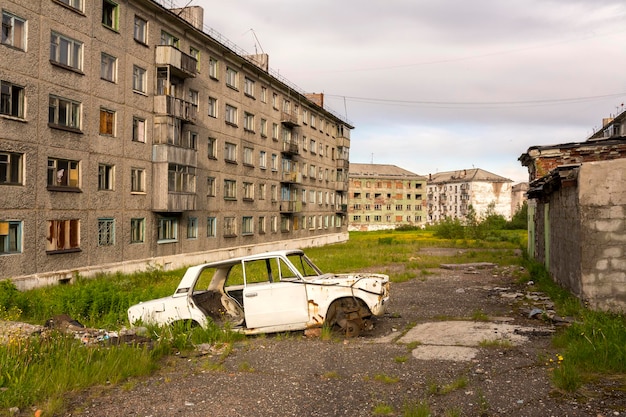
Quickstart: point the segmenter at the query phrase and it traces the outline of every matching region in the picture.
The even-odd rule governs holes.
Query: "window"
[[[198,221],[196,217],[189,217],[187,221],[187,238],[190,239],[195,239],[199,236],[197,235],[198,229]]]
[[[258,221],[258,233],[261,234],[265,234],[266,232],[266,220],[265,216],[259,216]]]
[[[146,93],[146,70],[135,65],[133,67],[133,76],[132,80],[133,84],[132,87],[134,91],[142,93]]]
[[[278,133],[279,129],[278,128],[278,124],[274,123],[272,125],[272,139],[277,141],[278,139]]]
[[[277,185],[273,184],[272,186],[271,184],[271,200],[272,202],[276,202],[278,199],[278,189]]]
[[[216,237],[216,218],[214,217],[207,217],[207,237]]]
[[[59,1],[61,3],[68,5],[68,6],[77,10],[82,11],[83,9],[82,5],[83,1],[84,0],[56,0]]]
[[[20,18],[7,12],[3,11],[2,14],[2,22],[1,43],[18,49],[25,50],[26,46],[26,20]]]
[[[189,53],[196,61],[196,71],[200,72],[200,51],[197,49],[193,47],[190,47],[190,51]]]
[[[110,218],[102,218],[98,220],[98,246],[110,246],[114,245],[115,241],[115,228],[114,219]]]
[[[244,94],[251,97],[254,97],[254,90],[255,82],[247,77],[245,77],[244,84]]]
[[[243,150],[243,161],[244,165],[253,166],[253,155],[254,151],[252,148],[248,147],[244,147]]]
[[[104,26],[114,30],[118,30],[119,24],[119,6],[115,3],[110,0],[103,0],[102,7],[102,23]]]
[[[278,110],[278,95],[275,93],[273,93],[272,96],[272,107],[276,110]]]
[[[50,59],[53,63],[78,70],[82,70],[83,43],[55,32],[51,33]]]
[[[213,97],[209,97],[208,100],[208,115],[212,117],[217,117],[217,99]]]
[[[226,123],[231,124],[236,126],[237,124],[237,108],[227,104],[225,107],[225,119]]]
[[[270,216],[270,229],[272,233],[276,233],[278,230],[278,219],[276,216],[272,216],[271,218]]]
[[[208,140],[208,144],[207,155],[209,159],[217,159],[216,148],[216,139],[214,138],[209,137]]]
[[[227,162],[236,163],[237,161],[237,145],[229,142],[225,142],[225,159]]]
[[[236,181],[234,180],[225,179],[224,182],[224,199],[236,199]]]
[[[316,152],[316,141],[313,139],[311,139],[310,142],[310,152],[313,154],[317,153]]]
[[[131,193],[145,193],[145,170],[142,168],[131,168]]]
[[[158,229],[157,233],[158,237],[158,243],[163,243],[177,241],[178,239],[178,219],[174,218],[160,218],[158,222]]]
[[[250,132],[254,132],[254,118],[255,118],[253,114],[246,112],[244,112],[244,128],[245,130]]]
[[[101,53],[101,73],[100,75],[101,79],[112,82],[116,82],[116,67],[117,59],[114,57],[105,53]]]
[[[302,117],[302,121],[305,126],[308,122],[308,118],[309,118],[308,114],[308,110],[307,109],[303,109]]]
[[[115,118],[115,111],[113,111],[101,108],[100,111],[100,116],[99,135],[114,136]]]
[[[15,185],[22,184],[23,154],[18,153],[0,152],[0,185],[14,184]]]
[[[132,136],[132,141],[145,143],[146,139],[146,123],[145,119],[137,117],[133,117]]]
[[[249,235],[253,234],[253,217],[249,216],[244,216],[242,219],[242,235]]]
[[[5,81],[0,80],[0,114],[23,119],[24,117],[24,104],[25,100],[24,92],[24,88]]]
[[[249,182],[244,182],[243,185],[243,200],[246,201],[253,201],[254,199],[254,184]]]
[[[285,216],[281,216],[281,232],[289,232],[290,228],[290,221],[289,217]]]
[[[148,44],[147,34],[147,30],[148,22],[144,19],[135,15],[134,20],[134,40],[143,44]]]
[[[218,62],[215,58],[211,57],[209,59],[209,77],[214,79],[218,79]]]
[[[75,251],[79,250],[80,240],[80,220],[76,219],[70,220],[51,220],[47,221],[46,252]]]
[[[143,243],[145,239],[145,218],[131,218],[131,228],[130,232],[131,236],[130,239],[131,243]]]
[[[261,102],[266,103],[267,103],[267,88],[263,86],[261,88]]]
[[[227,67],[226,72],[226,85],[229,87],[236,89],[238,88],[238,72],[235,70],[229,67]]]
[[[235,217],[225,217],[224,220],[224,236],[228,237],[232,237],[236,236],[237,231],[236,226],[236,221]]]
[[[99,164],[98,169],[98,190],[113,190],[114,176],[114,166],[105,164]]]
[[[278,161],[277,154],[272,154],[271,157],[271,167],[272,171],[278,171]]]
[[[161,45],[166,45],[173,46],[177,48],[179,48],[179,39],[173,35],[165,31],[161,31],[161,35],[160,42]]]
[[[179,146],[189,149],[197,150],[197,140],[198,136],[197,132],[189,131],[188,130],[187,134],[183,135],[182,140]]]
[[[216,188],[215,178],[213,177],[207,177],[207,195],[210,196],[215,196]]]
[[[260,151],[259,154],[259,167],[262,169],[266,169],[267,167],[267,156],[266,151]]]
[[[22,221],[4,221],[0,220],[0,255],[22,252]]]
[[[67,99],[54,96],[49,96],[49,125],[53,127],[60,127],[80,130],[81,126],[81,103]]]
[[[260,132],[262,137],[267,137],[267,120],[262,118],[260,122]]]
[[[266,185],[265,183],[261,183],[260,185],[259,183],[259,200],[265,200],[266,189]]]
[[[48,158],[47,179],[47,186],[52,187],[79,188],[79,162],[69,160],[52,158]]]
[[[170,163],[168,165],[168,191],[171,192],[194,193],[195,191],[196,174],[195,167]]]

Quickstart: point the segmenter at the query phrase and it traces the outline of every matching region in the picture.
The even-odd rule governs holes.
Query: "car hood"
[[[389,276],[384,274],[366,273],[336,274],[326,273],[306,282],[314,285],[335,286],[340,286],[360,289],[377,294],[381,294],[386,290],[388,290],[389,280]]]

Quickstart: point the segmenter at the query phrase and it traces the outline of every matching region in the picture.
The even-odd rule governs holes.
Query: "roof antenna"
[[[252,32],[253,35],[256,41],[255,46],[255,53],[259,54],[258,53],[257,48],[257,44],[261,50],[261,53],[264,54],[266,53],[264,51],[257,36],[256,35],[255,31],[252,28],[248,31]]]
[[[180,16],[183,11],[195,0],[189,0],[189,1],[185,6],[181,8],[179,12],[178,11],[177,16]]]

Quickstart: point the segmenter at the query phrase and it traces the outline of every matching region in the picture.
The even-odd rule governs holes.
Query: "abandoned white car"
[[[285,250],[254,255],[198,265],[188,268],[174,294],[163,298],[139,303],[127,309],[130,324],[169,324],[181,320],[191,321],[205,327],[210,319],[217,323],[228,323],[231,328],[249,334],[278,332],[313,328],[325,325],[338,327],[349,337],[357,336],[361,330],[372,328],[371,317],[384,315],[389,299],[389,279],[388,275],[367,273],[347,274],[325,274],[300,250]]]

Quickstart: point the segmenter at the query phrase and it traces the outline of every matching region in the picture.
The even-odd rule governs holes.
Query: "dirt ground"
[[[423,277],[392,285],[389,313],[376,321],[373,331],[353,339],[337,338],[330,340],[304,336],[302,332],[248,338],[237,344],[219,367],[219,352],[197,352],[191,355],[170,357],[158,373],[115,386],[99,387],[70,396],[71,410],[64,416],[139,416],[144,417],[177,416],[247,417],[268,416],[337,416],[408,415],[407,407],[414,409],[420,402],[427,403],[433,416],[626,416],[626,400],[624,392],[611,390],[610,380],[576,395],[566,394],[555,389],[550,380],[551,359],[559,353],[551,345],[550,340],[554,325],[527,315],[533,307],[550,308],[550,301],[515,282],[513,268],[457,269],[438,269]],[[457,320],[479,319],[484,323],[506,323],[533,327],[533,331],[525,332],[523,344],[485,343],[471,360],[439,359],[420,359],[413,354],[421,343],[402,343],[399,338],[420,324]]]

